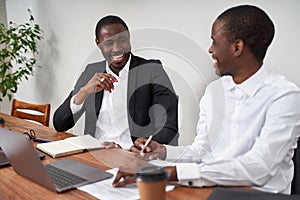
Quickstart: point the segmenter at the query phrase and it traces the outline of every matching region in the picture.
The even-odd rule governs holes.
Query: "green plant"
[[[29,23],[20,24],[18,25],[10,21],[7,28],[2,24],[0,22],[0,46],[1,50],[0,53],[0,93],[0,102],[4,100],[2,99],[7,96],[11,101],[13,93],[17,92],[19,84],[24,77],[27,81],[29,76],[33,75],[33,70],[36,65],[37,60],[38,48],[38,43],[42,38],[42,31],[39,25],[35,21],[29,9],[28,11],[30,16]]]

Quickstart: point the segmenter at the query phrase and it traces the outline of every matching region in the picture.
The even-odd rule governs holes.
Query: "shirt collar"
[[[233,88],[238,88],[246,94],[251,97],[252,97],[261,86],[264,82],[269,72],[266,68],[262,66],[258,71],[246,80],[240,84],[237,84],[233,81],[232,76],[226,76],[223,78],[223,82],[225,89],[230,90],[228,91],[235,89]]]
[[[129,69],[129,67],[131,60],[131,54],[129,54],[129,56],[128,60],[123,69],[119,72],[119,76],[123,76],[121,75],[128,73]],[[108,62],[106,62],[106,72],[112,75],[117,78],[119,77],[109,68]]]

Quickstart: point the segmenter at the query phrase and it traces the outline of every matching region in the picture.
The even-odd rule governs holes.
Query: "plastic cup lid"
[[[164,168],[163,167],[153,166],[144,166],[139,168],[137,174],[136,173],[136,178],[138,181],[149,182],[154,182],[163,180],[167,178],[167,174]]]

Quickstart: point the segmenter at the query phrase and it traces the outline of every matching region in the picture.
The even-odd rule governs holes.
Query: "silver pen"
[[[140,154],[142,155],[144,150],[149,144],[153,136],[154,135],[150,135],[146,142],[141,150]]]

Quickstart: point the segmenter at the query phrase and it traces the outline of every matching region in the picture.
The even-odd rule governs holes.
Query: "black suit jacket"
[[[171,83],[159,60],[148,60],[132,55],[131,56],[131,62],[129,68],[127,97],[128,113],[128,120],[131,136],[133,141],[138,137],[147,137],[153,133],[153,140],[154,140],[160,143],[177,145],[178,141],[178,100]],[[81,110],[73,116],[70,106],[70,98],[74,95],[87,83],[96,72],[105,72],[106,62],[102,61],[97,63],[89,64],[79,78],[73,90],[58,109],[55,111],[53,121],[54,126],[57,131],[66,131],[74,126],[78,119],[85,113],[85,126],[84,133],[89,134],[94,136],[96,128],[96,121],[99,114],[103,96],[103,91],[89,95],[86,99]]]

